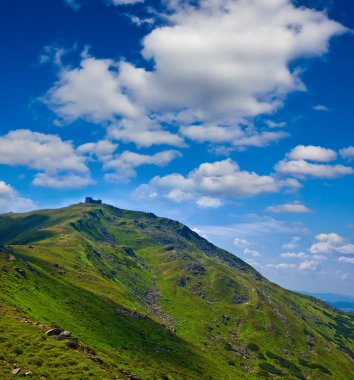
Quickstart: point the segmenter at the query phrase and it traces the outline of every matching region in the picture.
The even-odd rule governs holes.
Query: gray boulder
[[[56,336],[62,333],[63,331],[63,329],[59,328],[54,328],[49,330],[44,333],[48,336]]]

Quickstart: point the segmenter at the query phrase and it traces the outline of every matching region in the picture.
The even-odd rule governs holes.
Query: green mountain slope
[[[5,214],[0,216],[0,379],[27,375],[40,379],[245,379],[353,379],[354,315],[337,311],[315,298],[287,291],[263,278],[257,271],[233,255],[216,247],[180,223],[153,214],[122,210],[108,205],[79,204],[56,210],[45,210],[22,214]],[[55,340],[44,332],[52,327],[60,327],[71,332],[72,339]],[[11,374],[15,368],[22,368],[18,375]]]

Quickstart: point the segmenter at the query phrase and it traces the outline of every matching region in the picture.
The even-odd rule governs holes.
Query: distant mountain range
[[[343,311],[350,312],[354,312],[354,297],[339,294],[331,293],[314,293],[302,291],[298,292],[300,293],[312,296],[317,298],[325,302],[331,306]]]

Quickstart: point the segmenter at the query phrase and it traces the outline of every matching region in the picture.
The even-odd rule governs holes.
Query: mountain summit
[[[354,315],[338,311],[315,298],[286,290],[270,282],[249,265],[234,255],[213,245],[181,223],[149,213],[123,210],[109,205],[89,202],[55,210],[43,210],[22,214],[4,214],[0,216],[0,375],[2,380],[25,375],[38,379],[225,379],[353,379]]]

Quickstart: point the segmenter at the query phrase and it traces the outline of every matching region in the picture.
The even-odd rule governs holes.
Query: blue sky
[[[0,117],[0,212],[19,211],[48,207],[58,207],[80,201],[86,196],[94,196],[122,208],[146,210],[182,221],[210,240],[245,259],[269,279],[291,289],[354,295],[354,214],[353,195],[354,181],[353,76],[354,58],[354,4],[343,0],[321,1],[257,0],[148,1],[120,0],[3,0],[0,5],[0,35],[3,54],[0,63],[2,111]]]

